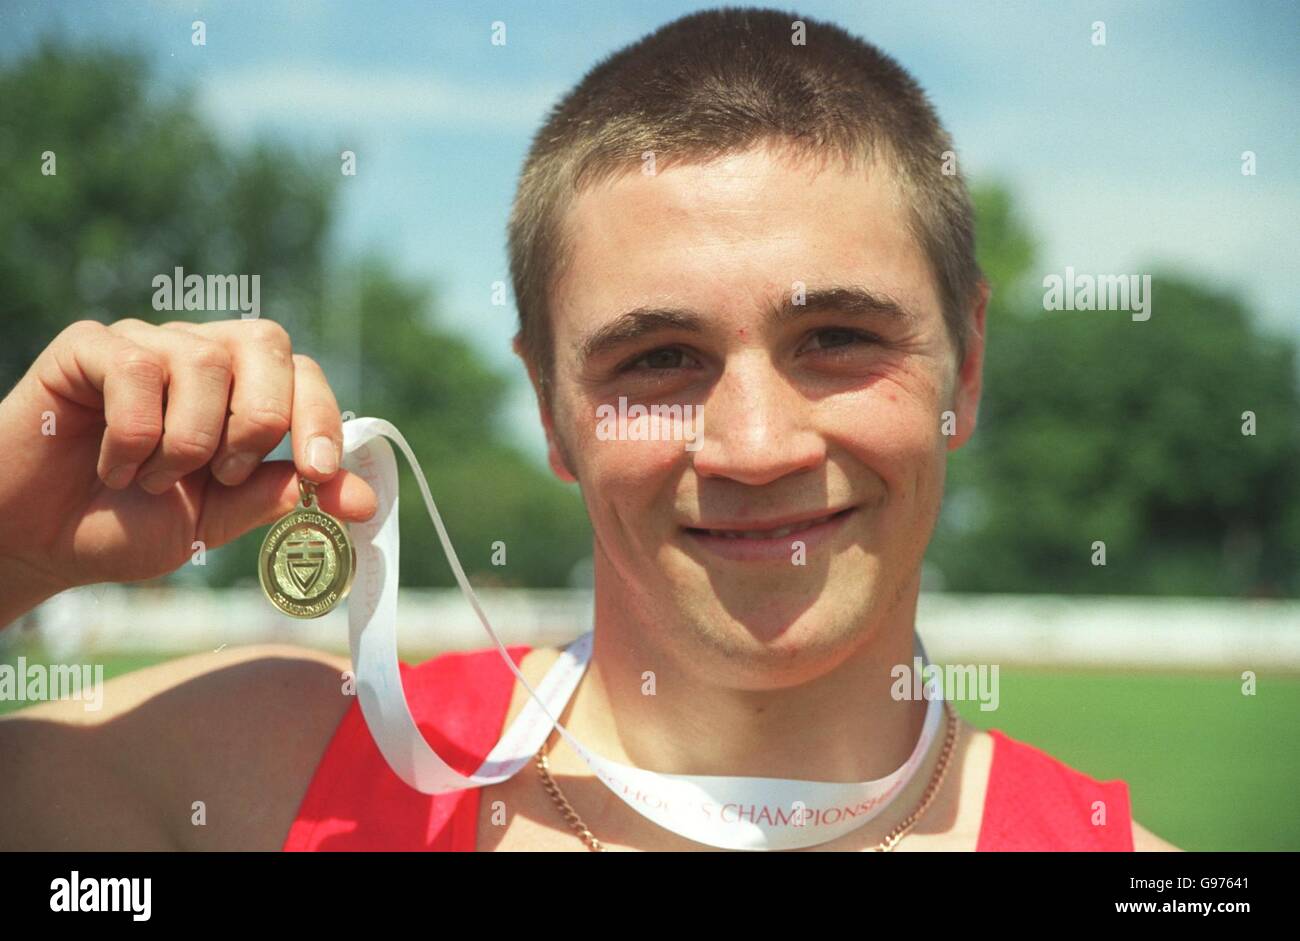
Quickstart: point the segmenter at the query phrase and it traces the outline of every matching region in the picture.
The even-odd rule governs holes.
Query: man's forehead
[[[861,284],[896,297],[908,293],[911,305],[928,305],[935,297],[925,258],[907,223],[906,207],[894,175],[881,165],[853,170],[836,161],[817,166],[756,149],[707,163],[669,166],[653,174],[631,171],[583,190],[570,205],[566,220],[566,266],[555,286],[555,310],[599,308],[607,314],[690,295],[703,302],[711,292],[731,297],[739,290],[761,294],[764,306],[797,281],[807,285]]]
[[[723,231],[732,223],[744,225],[744,217],[758,215],[796,219],[814,215],[816,207],[841,206],[846,199],[901,219],[902,192],[895,173],[879,160],[866,167],[851,167],[836,159],[800,159],[766,147],[758,147],[705,162],[649,163],[613,175],[580,190],[567,207],[566,220],[574,233],[589,230],[623,232],[643,226],[659,229],[694,223]],[[653,211],[653,215],[626,216],[629,209]]]

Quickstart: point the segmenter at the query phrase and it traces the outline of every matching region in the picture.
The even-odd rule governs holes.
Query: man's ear
[[[537,370],[524,354],[520,336],[516,334],[511,347],[524,363],[533,387],[547,441],[549,463],[553,472],[561,480],[568,483],[576,483],[576,475],[572,472],[567,455],[556,434],[552,412]]]
[[[992,287],[983,279],[978,284],[972,308],[969,313],[972,328],[968,336],[964,359],[959,366],[955,388],[953,406],[956,417],[956,433],[948,437],[948,450],[955,450],[964,445],[974,432],[982,390],[982,377],[986,330],[986,313]]]

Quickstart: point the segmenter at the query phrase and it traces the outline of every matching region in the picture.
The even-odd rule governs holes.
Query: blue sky
[[[926,88],[957,143],[964,169],[974,179],[995,177],[1011,183],[1021,209],[1042,244],[1042,272],[1145,272],[1155,263],[1172,264],[1243,294],[1267,326],[1300,339],[1296,231],[1300,213],[1300,55],[1300,3],[919,2],[805,2],[780,8],[835,22],[897,57]],[[519,384],[507,419],[514,439],[540,457],[540,436],[523,372],[509,352],[515,311],[490,304],[491,284],[508,278],[504,232],[516,179],[530,139],[549,106],[601,58],[681,14],[717,4],[673,2],[171,2],[36,2],[0,0],[0,57],[11,58],[51,31],[82,41],[128,41],[153,55],[160,84],[192,84],[207,115],[233,144],[262,133],[358,154],[358,175],[346,180],[338,236],[344,247],[380,250],[403,272],[438,284],[443,322],[467,334],[492,362],[508,368]],[[1241,176],[1240,153],[1257,153],[1258,176]],[[206,25],[207,45],[192,46],[190,24],[200,18]],[[1093,21],[1106,22],[1106,46],[1091,44]],[[491,44],[491,23],[506,23],[506,45]]]

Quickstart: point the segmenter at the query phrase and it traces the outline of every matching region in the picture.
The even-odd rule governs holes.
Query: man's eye
[[[673,347],[667,347],[652,351],[628,363],[624,369],[628,370],[642,368],[653,370],[661,370],[682,368],[686,364],[687,356],[683,350]]]
[[[816,331],[812,338],[813,348],[826,350],[856,345],[863,343],[879,342],[879,338],[867,332],[848,328],[829,328]]]

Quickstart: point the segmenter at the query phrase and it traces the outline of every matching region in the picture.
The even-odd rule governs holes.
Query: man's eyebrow
[[[640,307],[626,312],[595,331],[577,345],[581,361],[589,361],[650,334],[669,329],[701,334],[706,329],[706,317],[689,309],[665,307]],[[784,325],[807,315],[819,313],[837,313],[855,316],[884,316],[915,321],[915,315],[889,295],[859,287],[835,287],[805,291],[801,298],[802,303],[796,303],[793,295],[787,295],[780,303],[769,309],[769,319],[777,325]]]
[[[812,313],[837,313],[858,316],[884,315],[906,321],[916,322],[916,316],[897,300],[885,293],[853,286],[810,290],[805,292],[802,305],[795,303],[793,296],[788,296],[771,311],[772,320],[780,326]]]
[[[658,308],[640,307],[624,313],[609,323],[595,331],[578,344],[581,361],[589,361],[645,336],[662,330],[673,329],[700,334],[704,329],[704,318],[693,311],[677,308]]]

